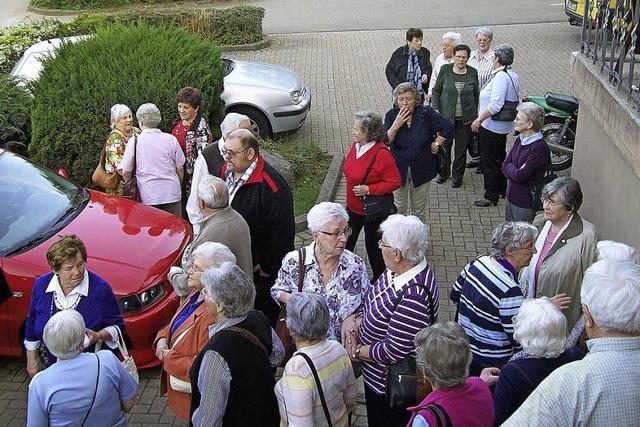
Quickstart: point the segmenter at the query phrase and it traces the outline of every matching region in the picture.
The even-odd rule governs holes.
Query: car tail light
[[[123,314],[129,314],[144,310],[151,305],[163,297],[166,293],[165,289],[162,283],[159,283],[137,294],[128,295],[119,299],[118,303]]]

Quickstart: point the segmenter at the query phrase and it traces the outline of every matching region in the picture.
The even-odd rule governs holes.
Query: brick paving
[[[307,123],[295,134],[289,137],[303,144],[314,140],[330,154],[345,153],[349,146],[353,112],[368,109],[383,114],[391,104],[390,90],[384,76],[384,67],[392,51],[404,42],[404,31],[359,31],[353,32],[317,33],[272,36],[272,45],[264,50],[227,54],[231,58],[279,64],[294,70],[303,78],[313,94],[313,104]],[[472,171],[467,173],[462,187],[455,190],[448,185],[431,185],[428,222],[432,232],[427,257],[434,269],[441,289],[441,303],[440,320],[451,320],[454,310],[445,297],[461,268],[472,258],[487,251],[491,231],[501,220],[504,208],[503,200],[497,207],[476,208],[471,205],[482,193],[482,179]],[[548,90],[571,95],[571,51],[579,49],[580,31],[563,22],[559,24],[535,24],[494,26],[495,43],[508,41],[515,49],[515,68],[522,80],[522,94],[543,94]],[[24,426],[28,380],[23,360],[0,358],[0,426]],[[141,372],[140,399],[129,416],[130,426],[173,425],[187,425],[175,419],[166,406],[166,399],[159,396],[159,368]],[[424,34],[425,46],[431,50],[433,59],[439,51],[442,30],[426,30]],[[364,399],[362,395],[354,417],[354,426],[367,426]],[[463,40],[472,45],[474,28],[460,28]],[[297,234],[296,245],[309,241],[309,232]],[[344,183],[335,200],[344,203]],[[356,250],[364,256],[361,243]]]

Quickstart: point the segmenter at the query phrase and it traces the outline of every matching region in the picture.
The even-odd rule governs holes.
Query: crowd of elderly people
[[[131,109],[118,103],[111,108],[112,129],[105,146],[104,171],[119,176],[110,193],[119,195],[128,181],[136,178],[142,203],[188,218],[195,233],[178,266],[172,267],[167,278],[182,301],[172,319],[158,330],[153,344],[162,368],[160,390],[173,414],[195,426],[349,426],[356,403],[358,377],[363,376],[368,426],[635,425],[640,414],[640,267],[636,249],[618,242],[599,242],[595,227],[578,214],[583,195],[577,179],[558,177],[534,193],[549,165],[549,150],[540,132],[545,112],[533,104],[524,102],[508,121],[499,112],[519,98],[520,77],[511,68],[515,54],[508,44],[491,48],[493,34],[489,28],[478,28],[474,52],[454,33],[443,34],[442,52],[431,67],[429,50],[422,46],[422,30],[407,30],[406,43],[394,52],[385,70],[393,92],[393,105],[384,118],[370,111],[354,113],[353,142],[345,159],[346,205],[323,201],[306,214],[312,242],[294,250],[292,198],[288,183],[264,160],[247,116],[230,113],[221,124],[222,138],[214,143],[200,108],[203,102],[199,89],[183,88],[177,94],[179,118],[165,134],[158,129],[162,115],[154,104],[142,104],[135,113],[140,129],[134,127]],[[28,372],[31,377],[27,425],[127,425],[126,413],[135,405],[138,381],[109,349],[118,348],[126,326],[110,285],[87,269],[87,250],[76,236],[63,236],[45,254],[52,271],[36,279],[25,327]],[[496,205],[500,196],[506,196],[505,221],[493,230],[490,253],[469,260],[447,295],[456,308],[454,321],[438,323],[440,293],[433,266],[426,257],[430,231],[427,223],[429,182],[444,183],[452,173],[454,189],[461,186],[466,167],[482,167],[485,193],[475,206]],[[354,250],[362,228],[370,269]],[[507,156],[506,137],[515,129],[519,134]],[[391,374],[400,366],[410,366],[404,375]],[[476,132],[481,153],[472,147]],[[544,211],[536,216],[539,197]]]

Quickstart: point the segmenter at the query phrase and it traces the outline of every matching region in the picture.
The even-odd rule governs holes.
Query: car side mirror
[[[59,168],[57,172],[58,174],[59,175],[65,178],[65,179],[69,179],[69,175],[66,169],[64,168]]]

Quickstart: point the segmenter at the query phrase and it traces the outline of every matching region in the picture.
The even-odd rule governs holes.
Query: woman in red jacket
[[[373,272],[372,283],[384,271],[385,266],[381,251],[378,245],[378,231],[380,224],[391,214],[396,212],[393,203],[393,191],[399,188],[401,184],[399,171],[391,154],[382,140],[384,129],[381,117],[377,114],[365,111],[354,114],[353,136],[354,141],[346,157],[343,170],[346,180],[346,205],[349,216],[348,223],[352,231],[346,243],[346,249],[353,251],[361,230],[364,226],[366,252]],[[382,211],[374,214],[365,215],[364,202],[365,196],[389,196],[391,204],[381,203]]]

